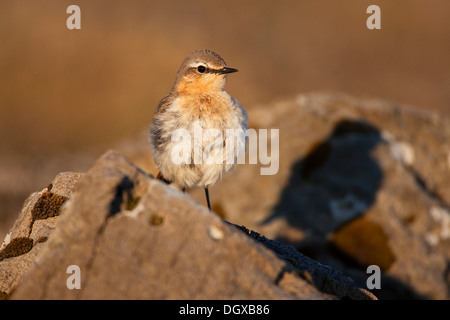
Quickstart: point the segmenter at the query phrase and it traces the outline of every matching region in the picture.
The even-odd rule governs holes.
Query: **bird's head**
[[[181,65],[178,71],[174,87],[174,90],[178,92],[189,93],[201,92],[205,93],[223,90],[227,74],[237,72],[237,69],[227,67],[225,61],[216,53],[207,49],[192,51],[185,59]]]

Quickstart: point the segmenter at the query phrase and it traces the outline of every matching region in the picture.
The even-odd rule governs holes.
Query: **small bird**
[[[154,117],[150,126],[149,141],[153,158],[159,170],[158,178],[169,183],[175,182],[182,187],[184,192],[186,188],[197,187],[204,188],[208,207],[211,212],[208,188],[220,180],[223,174],[236,167],[237,158],[245,151],[245,135],[236,135],[236,140],[226,138],[231,129],[246,133],[248,117],[246,112],[242,105],[224,90],[227,75],[239,70],[227,67],[225,61],[216,53],[207,49],[192,51],[183,61],[177,73],[175,82],[169,94],[160,101],[155,111]],[[180,142],[173,139],[173,135],[176,130],[183,129],[190,137],[195,136],[200,127],[203,134],[201,142],[191,141],[185,142],[184,146],[189,148],[190,161],[180,163],[173,160],[173,152]],[[217,155],[223,156],[223,162],[216,161]],[[231,141],[236,141],[236,146],[230,146]]]

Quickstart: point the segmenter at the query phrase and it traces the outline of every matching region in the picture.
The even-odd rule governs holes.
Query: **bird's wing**
[[[174,96],[170,94],[169,94],[161,100],[155,110],[155,115],[159,113],[164,113],[169,105],[171,104],[174,99]]]

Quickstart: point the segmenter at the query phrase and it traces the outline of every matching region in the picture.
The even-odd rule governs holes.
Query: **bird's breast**
[[[216,125],[216,126],[221,127],[230,121],[235,113],[234,103],[231,97],[226,93],[211,94],[206,93],[197,94],[184,96],[177,99],[177,107],[182,115],[186,122],[199,121],[203,121],[207,127]]]

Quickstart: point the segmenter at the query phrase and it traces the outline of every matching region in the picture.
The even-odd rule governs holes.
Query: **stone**
[[[210,189],[212,208],[218,208],[225,220],[246,227],[267,237],[293,246],[306,255],[349,274],[357,283],[365,284],[368,276],[366,272],[367,264],[374,262],[355,251],[358,247],[370,248],[371,237],[349,232],[356,221],[370,221],[363,227],[382,230],[384,259],[374,259],[383,266],[381,288],[372,290],[379,299],[450,299],[449,267],[450,253],[449,221],[450,213],[450,172],[448,164],[450,133],[450,116],[378,99],[356,97],[344,94],[318,92],[299,95],[249,109],[249,128],[279,129],[279,172],[273,176],[260,176],[259,171],[260,165],[238,165],[236,170]],[[202,190],[187,190],[198,202],[205,205]],[[336,246],[336,238],[338,234],[345,235],[340,243],[341,251]]]
[[[64,201],[70,197],[83,174],[70,172],[65,172],[57,175],[49,186],[41,191],[33,193],[25,202],[22,210],[14,225],[6,236],[0,249],[0,290],[5,298],[9,296],[23,279],[23,278],[36,262],[36,258],[50,234],[56,227],[57,219]]]
[[[272,176],[260,176],[260,165],[238,165],[235,171],[225,176],[222,181],[210,188],[212,208],[221,218],[233,225],[242,226],[278,243],[288,245],[313,260],[334,268],[351,277],[360,289],[365,288],[367,277],[367,263],[377,263],[384,267],[381,273],[381,289],[370,290],[380,299],[450,299],[450,285],[450,190],[447,185],[450,180],[449,160],[450,122],[449,115],[373,98],[357,97],[339,93],[315,92],[299,95],[248,108],[250,129],[280,129],[279,158],[279,172]],[[137,136],[126,139],[117,145],[117,149],[139,168],[155,176],[158,172],[151,158],[147,138],[148,128],[144,128]],[[113,206],[117,216],[138,217],[144,199],[139,193],[128,196],[126,192],[120,206]],[[355,230],[359,226],[382,236],[382,254],[364,256],[358,252],[358,248],[371,248],[371,237]],[[221,243],[226,240],[226,233],[220,224],[207,224],[206,234],[209,240]],[[151,226],[164,226],[172,220],[165,212],[155,209],[146,219]],[[21,214],[22,223],[15,226],[14,237],[28,237],[30,216]],[[202,208],[206,206],[203,189],[193,189],[186,192]],[[54,163],[38,162],[45,172],[58,172],[68,166],[67,159],[54,170]],[[308,269],[301,269],[298,274],[308,283],[314,283],[315,273]],[[21,172],[21,178],[36,176],[34,167],[26,171],[22,165],[14,171]],[[22,183],[17,185],[10,183],[3,186],[5,192],[15,189],[14,199],[18,197]],[[22,259],[47,242],[39,243],[34,242],[34,248],[26,254],[0,262]],[[42,195],[38,192],[31,195],[24,205],[24,209]],[[33,222],[38,225],[62,218],[58,216]],[[296,272],[285,272],[279,283],[292,276],[296,277]],[[295,265],[298,260],[288,256],[288,265]],[[48,184],[47,179],[40,178],[40,187]],[[29,191],[21,197],[21,202]]]
[[[154,178],[134,165],[120,153],[109,151],[103,155],[76,185],[75,191],[61,209],[56,226],[45,241],[36,245],[43,246],[33,258],[40,262],[32,264],[27,276],[14,289],[11,299],[332,299],[341,298],[364,299],[377,299],[373,295],[353,283],[348,277],[331,267],[325,266],[303,255],[294,248],[268,239],[245,228],[228,223],[196,202],[188,195]],[[66,282],[69,276],[67,268],[73,265],[80,267],[81,289],[68,289]],[[27,257],[32,251],[19,257]]]

